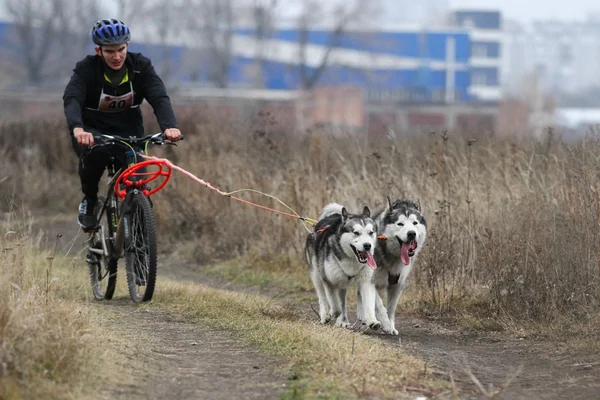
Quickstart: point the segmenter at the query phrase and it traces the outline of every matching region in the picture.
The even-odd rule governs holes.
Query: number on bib
[[[127,104],[126,100],[122,100],[118,101],[113,101],[109,103],[108,108],[112,110],[121,109],[125,108],[126,104]]]

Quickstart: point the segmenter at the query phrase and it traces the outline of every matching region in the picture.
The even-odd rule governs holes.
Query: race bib
[[[126,110],[132,107],[134,102],[134,96],[133,89],[130,82],[130,91],[124,95],[118,96],[107,95],[102,91],[98,107],[98,110],[104,112],[118,112]]]

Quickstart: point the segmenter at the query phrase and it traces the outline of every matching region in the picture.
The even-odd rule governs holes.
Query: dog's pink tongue
[[[368,252],[367,253],[367,264],[371,269],[375,270],[377,267],[376,263],[372,254]]]
[[[401,250],[401,260],[404,265],[409,265],[410,263],[410,258],[408,252],[411,246],[411,244],[407,243],[402,243]]]

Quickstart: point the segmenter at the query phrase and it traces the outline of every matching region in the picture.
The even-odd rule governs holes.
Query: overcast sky
[[[409,1],[399,0],[383,0],[387,5],[396,8],[395,10],[387,10],[393,13],[403,12],[397,9],[401,3],[406,8],[406,4],[410,4],[414,7],[423,8],[426,3],[433,4],[447,4],[452,8],[500,9],[505,18],[515,19],[522,22],[526,22],[537,19],[554,19],[574,21],[579,20],[585,20],[590,13],[595,14],[600,16],[600,0],[419,0],[413,0]],[[110,10],[116,9],[114,0],[98,0],[102,3],[109,5]],[[0,5],[0,19],[5,19],[5,12]],[[288,3],[293,3],[293,0],[287,0]],[[0,0],[0,4],[4,2]]]
[[[600,14],[600,0],[450,0],[450,4],[452,8],[466,7],[471,8],[491,8],[501,10],[506,18],[518,20],[523,22],[538,19],[580,20],[586,19],[589,13],[593,13]]]

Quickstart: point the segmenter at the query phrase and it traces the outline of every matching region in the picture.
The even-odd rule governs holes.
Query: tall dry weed
[[[0,224],[0,344],[0,399],[40,398],[55,399],[71,398],[81,388],[82,372],[87,371],[89,356],[84,335],[90,327],[84,311],[73,303],[73,299],[63,299],[58,292],[61,285],[50,271],[50,263],[54,254],[41,252],[37,247],[30,227],[21,216],[13,218],[10,213]]]
[[[542,139],[436,132],[419,136],[405,136],[390,132],[387,137],[372,138],[357,134],[335,135],[324,128],[315,128],[297,136],[253,112],[236,118],[204,108],[179,119],[186,139],[179,147],[155,149],[152,154],[166,157],[226,192],[247,188],[275,195],[300,214],[314,219],[325,204],[335,200],[356,211],[367,205],[375,212],[384,206],[386,197],[420,200],[429,224],[429,240],[419,259],[412,281],[420,289],[422,310],[438,315],[466,312],[524,320],[550,321],[564,317],[583,319],[600,311],[600,246],[598,235],[600,216],[600,183],[598,179],[600,142],[594,132],[578,142],[564,142],[552,132]],[[194,262],[213,262],[250,254],[267,259],[288,260],[290,269],[304,270],[302,250],[307,232],[298,221],[225,198],[178,174],[154,199],[162,250],[186,251],[180,255]],[[44,207],[60,210],[67,197],[72,211],[79,200],[75,162],[58,122],[36,122],[0,128],[3,170],[12,172],[6,182],[0,182],[3,195],[22,197],[41,207],[37,195],[51,199],[59,192],[63,200]],[[23,138],[32,139],[44,125],[57,134],[42,139],[37,150],[19,146]],[[247,191],[238,196],[282,210],[276,201]]]

